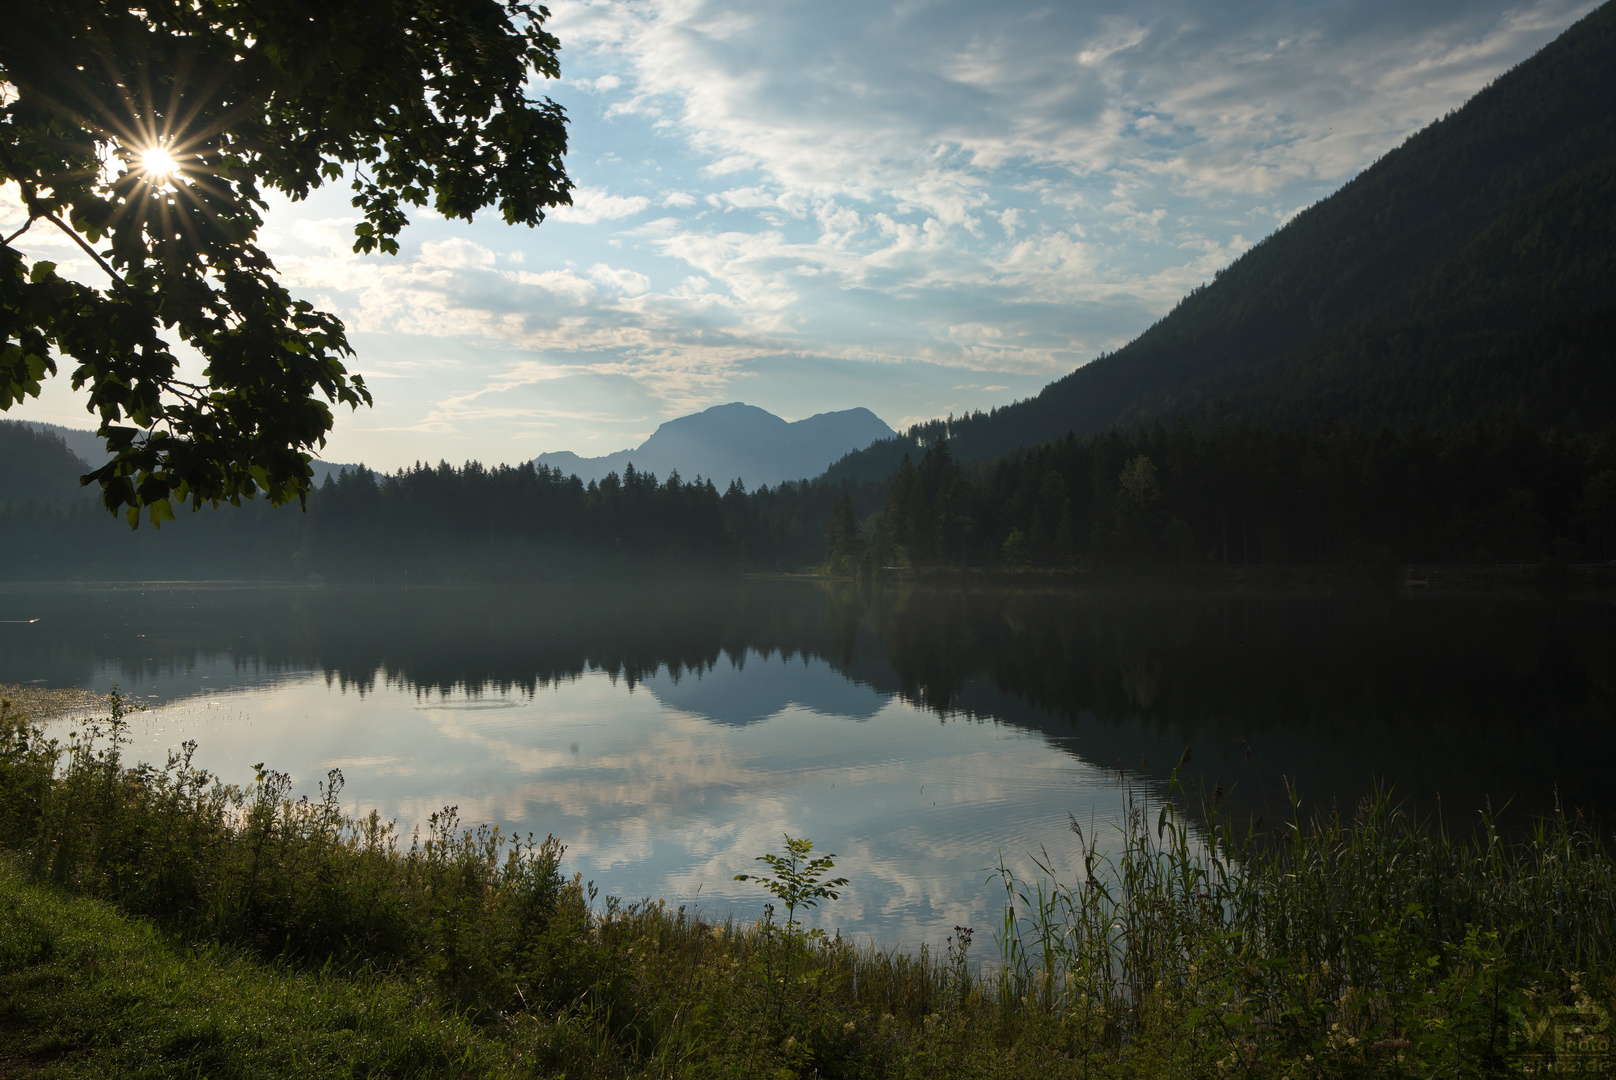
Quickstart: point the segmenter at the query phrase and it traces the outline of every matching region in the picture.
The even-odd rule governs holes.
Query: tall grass
[[[403,845],[394,826],[373,813],[356,819],[341,811],[341,771],[331,770],[315,798],[291,798],[288,775],[258,765],[251,786],[228,785],[192,763],[195,743],[187,742],[160,767],[123,761],[127,724],[124,702],[115,691],[109,719],[84,722],[62,742],[0,708],[0,846],[18,856],[31,877],[105,900],[193,936],[241,945],[266,955],[386,970],[408,969],[429,972],[440,989],[465,1006],[502,1006],[511,985],[505,975],[531,941],[544,931],[560,904],[562,847],[555,839],[509,838],[490,828],[461,829],[454,808],[445,808]]]
[[[1524,839],[1505,840],[1491,815],[1482,815],[1473,836],[1458,838],[1438,822],[1416,820],[1383,792],[1362,802],[1349,818],[1335,812],[1306,819],[1293,799],[1291,821],[1266,833],[1236,827],[1208,807],[1209,832],[1199,837],[1173,798],[1151,805],[1130,799],[1120,843],[1103,852],[1074,823],[1082,879],[1065,883],[1048,855],[1036,861],[1041,875],[1030,882],[999,866],[1007,903],[996,936],[1005,962],[986,981],[1000,1013],[1032,1012],[1106,1026],[1111,1042],[1125,1044],[1165,1008],[1195,1025],[1196,1038],[1240,1053],[1218,1059],[1227,1067],[1269,1056],[1312,1062],[1331,1076],[1384,1066],[1462,1075],[1556,1062],[1561,1070],[1616,1066],[1600,1036],[1580,1044],[1567,1031],[1599,1036],[1609,1031],[1608,1006],[1616,994],[1616,864],[1593,826],[1561,814],[1540,821]]]
[[[940,953],[858,947],[837,935],[821,940],[770,920],[745,926],[658,903],[622,904],[561,873],[562,845],[461,826],[450,808],[404,843],[389,822],[343,814],[334,771],[313,798],[293,799],[286,776],[260,766],[253,785],[229,786],[192,765],[189,743],[160,766],[125,764],[123,703],[114,697],[111,717],[57,742],[0,705],[0,850],[34,879],[108,900],[189,939],[228,942],[282,963],[416,980],[424,992],[504,1038],[533,1069],[577,1076],[681,1075],[960,1076],[1470,1076],[1532,1071],[1601,1076],[1611,1071],[1609,1010],[1616,997],[1616,870],[1609,845],[1589,822],[1557,813],[1524,837],[1505,837],[1485,815],[1472,836],[1409,816],[1385,793],[1347,813],[1307,817],[1293,800],[1290,820],[1272,829],[1239,828],[1210,806],[1193,827],[1180,798],[1134,799],[1105,846],[1073,825],[1073,853],[1063,860],[1042,854],[1033,878],[998,867],[1006,904],[989,963],[973,956],[974,929],[957,926]]]

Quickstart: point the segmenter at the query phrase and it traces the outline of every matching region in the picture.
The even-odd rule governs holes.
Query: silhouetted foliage
[[[275,504],[306,498],[313,476],[309,461],[333,424],[332,406],[369,404],[369,390],[345,365],[352,353],[341,320],[288,293],[257,239],[270,192],[299,201],[330,180],[347,179],[353,191],[355,252],[395,253],[411,206],[463,221],[494,207],[508,224],[538,225],[549,209],[570,203],[564,111],[550,99],[528,97],[533,77],[559,78],[558,40],[544,29],[545,8],[493,0],[285,5],[149,3],[136,8],[85,0],[33,0],[8,6],[0,48],[0,182],[19,197],[27,220],[0,238],[0,411],[41,393],[41,384],[67,360],[73,387],[85,389],[111,459],[91,473],[106,506],[137,526],[144,508],[153,524],[172,519],[174,505],[236,503],[262,494]],[[66,238],[96,265],[88,283],[43,257]],[[182,345],[203,359],[201,383],[182,375],[175,352]]]

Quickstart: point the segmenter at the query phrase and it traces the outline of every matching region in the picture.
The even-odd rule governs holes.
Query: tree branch
[[[37,218],[31,216],[25,224],[21,228],[11,235],[0,240],[0,245],[4,245],[9,246],[11,242],[19,237],[28,230]]]
[[[84,251],[120,286],[125,286],[125,282],[100,255],[74,230],[53,213],[47,212],[41,215],[45,219],[56,225],[73,240]]]

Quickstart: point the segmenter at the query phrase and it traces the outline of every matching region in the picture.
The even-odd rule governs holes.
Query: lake
[[[816,921],[885,944],[940,943],[958,924],[989,928],[1003,906],[986,876],[999,859],[1024,872],[1039,851],[1067,870],[1077,854],[1071,823],[1104,842],[1129,805],[1159,803],[1187,747],[1180,777],[1198,793],[1219,789],[1234,813],[1281,821],[1294,791],[1306,810],[1351,805],[1377,786],[1459,828],[1489,805],[1518,827],[1556,804],[1596,815],[1610,812],[1616,727],[1616,603],[1603,598],[1380,592],[1262,594],[1157,588],[1085,590],[900,587],[871,592],[825,582],[760,580],[540,589],[138,585],[0,586],[0,681],[105,691],[114,683],[147,707],[132,718],[133,756],[160,762],[168,749],[194,738],[198,762],[233,782],[249,782],[255,762],[289,772],[303,794],[340,769],[344,805],[396,818],[405,832],[443,805],[457,806],[461,819],[562,838],[567,869],[624,898],[658,897],[751,918],[761,911],[762,893],[732,879],[789,832],[834,853],[851,886]]]

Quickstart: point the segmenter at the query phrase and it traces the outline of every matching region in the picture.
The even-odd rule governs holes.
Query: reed
[[[1124,1047],[1168,1010],[1193,1026],[1196,1041],[1242,1052],[1217,1059],[1225,1065],[1265,1058],[1313,1062],[1334,1076],[1383,1067],[1459,1075],[1501,1073],[1525,1064],[1574,1071],[1612,1066],[1602,1037],[1579,1042],[1567,1030],[1605,1033],[1616,980],[1609,949],[1616,938],[1616,869],[1608,846],[1589,823],[1560,814],[1541,820],[1525,839],[1505,840],[1490,813],[1481,816],[1474,836],[1457,837],[1439,822],[1415,819],[1381,791],[1353,811],[1305,818],[1293,797],[1291,820],[1265,833],[1234,827],[1209,806],[1210,831],[1198,835],[1173,797],[1153,805],[1130,798],[1121,842],[1102,852],[1073,821],[1081,879],[1066,884],[1047,855],[1036,861],[1041,876],[1026,882],[1000,864],[1006,911],[996,936],[1004,962],[987,977],[987,990],[1001,1013],[1030,1012],[1104,1026],[1109,1042]]]

